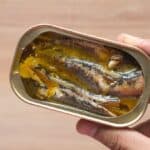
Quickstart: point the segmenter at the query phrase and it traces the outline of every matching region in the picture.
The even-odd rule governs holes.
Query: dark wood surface
[[[116,39],[116,37],[119,33],[124,32],[147,38],[150,36],[150,0],[125,0],[127,1],[119,0],[115,1],[109,0],[44,0],[37,0],[28,1],[22,0],[0,0],[0,48],[1,52],[0,57],[0,66],[1,70],[0,77],[0,94],[1,98],[0,115],[0,149],[5,150],[60,150],[80,149],[93,150],[106,150],[107,148],[92,139],[79,135],[74,128],[78,118],[52,111],[43,109],[26,104],[20,101],[13,93],[10,87],[9,80],[9,72],[16,45],[20,37],[25,31],[30,26],[43,23],[54,24],[87,33],[111,39]],[[148,118],[150,113],[150,109],[148,109],[142,120]]]

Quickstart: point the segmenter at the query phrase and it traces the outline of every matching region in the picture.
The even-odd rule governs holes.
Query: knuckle
[[[112,135],[109,145],[110,143],[109,147],[112,149],[110,150],[128,150],[128,148],[126,144],[123,142],[125,142],[121,135],[115,135],[113,137]]]
[[[124,140],[121,135],[114,135],[112,136],[107,139],[107,143],[106,143],[111,150],[128,150],[127,146],[125,145]]]
[[[112,150],[129,150],[129,148],[126,141],[126,138],[119,133],[115,134],[108,134],[110,133],[105,130],[102,130],[104,131],[98,129],[93,136],[93,138],[94,138],[101,142]]]
[[[124,149],[121,144],[120,140],[120,136],[116,135],[114,136],[112,136],[110,142],[109,140],[110,144],[109,142],[109,148],[110,146],[111,150],[124,150]]]

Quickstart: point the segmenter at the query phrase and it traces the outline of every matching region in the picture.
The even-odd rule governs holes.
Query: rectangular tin
[[[11,86],[16,95],[22,100],[27,103],[58,111],[62,112],[76,116],[93,121],[112,126],[119,127],[123,127],[128,126],[132,124],[138,120],[144,113],[148,104],[148,100],[150,99],[150,76],[149,78],[150,70],[150,57],[148,56],[138,48],[119,43],[114,41],[108,40],[94,36],[84,34],[74,31],[60,27],[59,27],[52,25],[39,25],[29,29],[20,39],[16,48],[16,51],[12,65],[10,76],[10,80]],[[20,58],[25,46],[27,45],[36,37],[40,34],[48,31],[56,32],[56,33],[89,41],[104,44],[110,46],[114,48],[120,49],[128,53],[134,57],[140,65],[144,74],[145,84],[143,93],[137,105],[132,111],[127,114],[122,116],[109,118],[107,117],[101,116],[94,114],[75,108],[71,108],[68,106],[61,104],[56,104],[37,100],[30,97],[28,95],[25,91],[23,84],[20,77],[18,73],[18,67]]]

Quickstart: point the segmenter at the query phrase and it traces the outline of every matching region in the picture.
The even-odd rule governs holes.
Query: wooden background
[[[125,32],[143,37],[148,38],[150,34],[150,0],[74,0],[32,0],[28,1],[22,0],[0,0],[0,77],[0,149],[3,150],[60,150],[80,149],[93,150],[107,150],[106,147],[90,138],[79,135],[75,129],[75,124],[79,118],[74,117],[29,105],[22,102],[15,96],[11,90],[9,83],[9,72],[16,45],[20,37],[25,31],[29,27],[36,24],[45,23],[54,24],[74,29],[79,31],[96,35],[111,39],[115,39],[118,34],[122,32]],[[145,113],[144,119],[147,118],[150,113],[150,109]]]

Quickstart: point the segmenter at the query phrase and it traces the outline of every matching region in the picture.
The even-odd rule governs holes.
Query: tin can
[[[10,76],[10,80],[11,86],[15,94],[22,100],[27,103],[62,112],[80,117],[86,119],[104,124],[111,126],[119,127],[123,127],[128,126],[136,122],[144,113],[147,107],[150,96],[150,76],[149,78],[150,70],[150,58],[141,50],[135,47],[123,44],[113,41],[81,33],[52,25],[38,25],[30,29],[23,35],[19,41],[17,46],[16,51],[12,65]],[[97,102],[97,98],[98,94],[94,94],[88,93],[88,89],[86,89],[86,92],[75,85],[68,83],[65,81],[59,80],[59,82],[63,88],[61,90],[61,94],[57,95],[57,98],[65,93],[67,95],[68,90],[72,94],[71,98],[75,99],[75,106],[68,105],[64,102],[59,103],[58,101],[45,100],[43,97],[39,96],[40,100],[36,97],[30,95],[30,90],[35,94],[32,90],[31,86],[29,91],[27,86],[26,88],[19,71],[20,65],[25,58],[31,56],[29,57],[35,56],[35,47],[38,45],[30,44],[37,38],[36,44],[42,38],[43,43],[36,49],[40,49],[42,44],[45,49],[51,47],[52,50],[57,49],[58,52],[62,47],[57,45],[63,43],[67,47],[69,42],[71,41],[73,46],[77,45],[78,49],[91,49],[96,45],[100,45],[105,49],[111,49],[112,55],[116,51],[120,51],[124,53],[126,57],[132,57],[141,68],[144,81],[142,92],[135,106],[127,113],[122,115],[114,116],[107,116],[105,112],[105,106],[103,102]],[[97,60],[93,60],[93,57],[97,59],[103,60],[105,54],[101,57],[102,53],[98,58],[99,53],[95,50],[89,53],[88,51],[84,53],[82,51],[78,53],[76,49],[73,53],[73,56],[79,56],[80,53],[80,59],[72,58],[72,52],[68,52],[70,57],[68,58],[60,56],[57,60],[59,63],[63,63],[63,66],[73,69],[70,74],[72,75],[76,71],[77,77],[81,77],[83,81],[85,76],[88,78],[89,82],[91,82],[88,77],[91,75],[94,78],[96,74],[99,67],[95,62]],[[52,84],[54,83],[49,81],[50,79],[54,79],[55,75],[54,77],[46,78],[42,80],[41,87],[48,79],[47,85],[48,87],[48,83]],[[91,105],[96,107],[96,110],[102,107],[101,114],[103,111],[105,115],[101,115],[91,108]],[[47,59],[51,59],[53,54],[56,53],[54,50],[51,54],[46,54],[46,57],[51,57]],[[56,47],[52,47],[53,45],[49,42],[44,42],[50,39],[55,43]],[[83,60],[85,54],[89,61],[91,58],[94,62],[89,62]],[[35,80],[41,82],[38,75],[38,80],[36,74],[36,78],[33,74],[32,80]],[[88,75],[83,73],[88,67],[92,69],[88,71]],[[111,63],[111,66],[118,65],[118,54],[117,56],[117,63]],[[88,110],[76,105],[84,104],[84,108],[87,106]],[[50,94],[54,94],[51,89],[50,91],[45,91]],[[92,80],[91,87],[96,81],[98,80]],[[104,74],[110,76],[108,70]],[[109,115],[114,114],[109,111],[106,111]],[[112,99],[108,96],[106,94],[106,99]],[[36,70],[36,73],[42,74],[38,70]],[[37,66],[33,69],[39,69],[39,66]],[[80,70],[76,70],[72,67],[78,68]],[[45,88],[46,87],[42,87],[42,93]],[[91,73],[94,69],[94,75]],[[106,92],[103,92],[105,98]],[[87,102],[84,103],[84,97]],[[46,34],[46,37],[42,36]],[[88,45],[92,46],[89,48]],[[57,83],[59,78],[56,78],[57,79]],[[81,100],[82,102],[77,103]],[[55,36],[55,41],[53,40]],[[63,54],[68,54],[66,52]],[[109,57],[111,55],[108,53]],[[72,93],[75,91],[77,93]],[[100,107],[99,103],[102,105]],[[82,63],[80,62],[82,59]],[[103,101],[105,102],[105,99]]]

